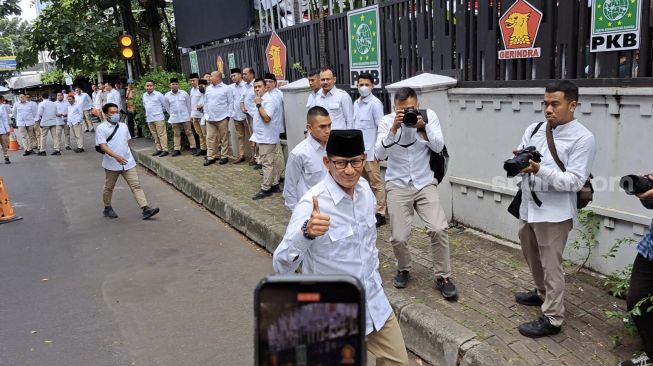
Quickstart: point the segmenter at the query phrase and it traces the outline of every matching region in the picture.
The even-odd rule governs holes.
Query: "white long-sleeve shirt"
[[[151,93],[145,92],[143,95],[143,104],[146,114],[146,122],[151,123],[149,122],[165,121],[164,111],[166,107],[165,106],[165,99],[162,93],[155,90]]]
[[[120,109],[124,109],[123,105],[122,104],[122,99],[118,90],[114,89],[111,90],[111,91],[107,93],[106,99],[106,103],[112,103],[116,104],[119,108]]]
[[[319,92],[319,90],[317,91],[311,91],[307,99],[306,108],[307,110],[311,108],[315,105],[315,99],[317,96]]]
[[[245,84],[245,91],[242,95],[241,101],[245,104],[245,108],[248,115],[252,116],[254,113],[258,113],[257,110],[255,100],[254,82]]]
[[[313,105],[325,108],[329,113],[332,124],[332,129],[348,129],[353,127],[353,104],[351,98],[348,93],[335,87],[333,87],[330,91],[324,94],[323,90],[320,90],[314,100]]]
[[[9,118],[9,114],[7,113],[5,108],[2,108],[2,110],[0,110],[0,135],[8,134],[10,131]]]
[[[304,263],[302,272],[306,274],[347,274],[358,278],[364,286],[366,301],[366,334],[381,329],[392,313],[392,309],[383,289],[379,269],[378,251],[376,244],[375,198],[368,184],[360,180],[355,187],[353,197],[348,196],[328,173],[323,180],[307,192],[301,199],[294,210],[283,239],[275,251],[273,258],[273,265],[275,272],[285,274],[294,272],[300,263]],[[303,224],[310,216],[313,208],[312,197],[317,196],[321,213],[330,216],[330,227],[326,234],[313,240],[305,238],[300,230]]]
[[[224,83],[220,83],[216,85],[211,84],[206,87],[204,110],[207,115],[206,120],[212,122],[221,121],[232,116],[233,112],[232,90]]]
[[[278,125],[280,122],[280,117],[281,109],[277,99],[273,96],[266,92],[263,96],[261,105],[271,119],[269,122],[265,122],[261,116],[258,110],[253,114],[253,132],[250,141],[261,144],[275,144],[279,142],[279,130]]]
[[[291,212],[299,200],[307,191],[321,181],[327,172],[323,159],[326,154],[326,149],[319,142],[309,135],[306,139],[302,140],[290,153],[286,165],[283,195],[285,205]]]
[[[76,103],[80,102],[81,100],[81,109],[84,111],[89,110],[93,107],[91,99],[87,93],[83,92],[79,93],[81,94],[75,94],[75,99]]]
[[[416,128],[411,128],[403,126],[398,129],[396,135],[390,131],[397,113],[390,114],[383,117],[378,129],[375,151],[376,158],[380,160],[388,159],[385,180],[401,187],[407,187],[411,180],[415,188],[419,190],[429,184],[433,183],[434,174],[429,165],[430,157],[430,151],[441,152],[444,146],[444,141],[439,120],[435,112],[429,109],[427,111],[428,122],[425,127],[427,139],[425,139],[418,133]],[[413,143],[410,147],[403,147],[398,144],[405,145]],[[393,143],[400,138],[397,145]]]
[[[191,106],[191,118],[202,118],[204,114],[196,108],[199,105],[203,105],[204,101],[204,93],[200,92],[199,87],[193,87],[190,92]]]
[[[93,107],[99,110],[102,108],[101,94],[101,90],[97,90],[93,92],[92,99],[93,103]]]
[[[57,117],[57,124],[60,125],[65,125],[66,123],[68,108],[69,103],[65,100],[60,100],[62,101],[55,101],[55,104],[57,108],[57,114],[61,115]]]
[[[31,101],[24,102],[26,103],[19,102],[14,104],[13,111],[12,113],[14,117],[17,126],[22,127],[33,126],[37,118],[38,108],[35,102]]]
[[[231,89],[232,93],[232,113],[233,111],[232,118],[236,121],[243,121],[247,118],[246,114],[242,111],[240,107],[240,103],[246,90],[245,83],[246,82],[242,81],[238,84],[234,83],[229,85]]]
[[[191,100],[189,94],[183,90],[178,90],[176,94],[171,91],[167,92],[164,97],[166,109],[169,114],[169,118],[168,123],[173,124],[186,122],[190,122]]]
[[[61,124],[58,120],[56,115],[57,113],[57,107],[55,103],[49,100],[45,100],[38,104],[37,120],[40,120],[40,126],[43,127],[55,126]]]
[[[524,133],[519,149],[533,145],[543,155],[538,174],[522,175],[522,204],[520,208],[520,218],[530,223],[543,222],[561,222],[576,217],[577,213],[577,192],[582,188],[590,173],[596,153],[596,148],[594,135],[576,119],[553,129],[553,138],[558,156],[565,167],[566,171],[562,172],[555,162],[548,148],[546,137],[546,123],[531,137],[532,132],[537,123],[531,124]],[[534,201],[530,191],[534,191],[543,204],[539,208]]]
[[[377,135],[377,130],[383,116],[383,103],[375,96],[370,94],[368,97],[357,99],[354,103],[354,120],[353,129],[357,129],[362,131],[365,145],[365,151],[367,154],[367,161],[375,161],[374,153]]]
[[[71,104],[67,102],[67,123],[69,126],[73,126],[82,122],[83,118],[83,113],[82,104],[78,102]]]

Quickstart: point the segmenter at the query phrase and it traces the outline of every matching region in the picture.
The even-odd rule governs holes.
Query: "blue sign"
[[[15,71],[17,66],[16,56],[3,56],[1,57],[0,58],[0,71]]]

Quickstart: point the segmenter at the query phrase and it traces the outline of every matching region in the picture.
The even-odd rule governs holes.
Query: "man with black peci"
[[[420,112],[417,95],[412,88],[404,87],[396,92],[394,100],[394,113],[384,116],[379,126],[375,150],[376,159],[388,161],[385,176],[388,214],[391,228],[391,241],[398,264],[398,270],[393,283],[396,288],[403,288],[407,286],[412,268],[411,257],[408,247],[408,240],[415,212],[423,221],[430,240],[435,281],[435,286],[447,300],[456,300],[458,293],[452,279],[449,238],[446,231],[448,224],[443,208],[440,202],[437,186],[438,182],[429,164],[431,152],[440,153],[444,147],[444,140],[437,115],[430,109]]]
[[[531,270],[536,287],[533,291],[516,293],[516,302],[523,305],[541,306],[542,314],[538,319],[519,325],[519,332],[525,336],[535,338],[559,333],[564,319],[564,291],[565,283],[562,262],[562,254],[577,211],[577,192],[581,190],[589,176],[596,151],[594,135],[574,117],[578,99],[578,88],[572,81],[560,80],[547,85],[544,94],[544,114],[547,122],[531,124],[526,130],[518,150],[531,146],[542,154],[541,163],[529,160],[529,166],[521,171],[521,182],[522,200],[519,211],[519,236],[523,254]],[[557,163],[547,141],[547,133],[564,168]]]

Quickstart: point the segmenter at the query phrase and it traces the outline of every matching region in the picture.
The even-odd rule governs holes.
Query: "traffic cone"
[[[21,149],[17,139],[14,131],[13,128],[10,128],[10,135],[9,151],[17,151]]]
[[[22,217],[16,215],[14,211],[3,181],[2,177],[0,175],[0,224],[8,223],[14,221],[20,220]]]

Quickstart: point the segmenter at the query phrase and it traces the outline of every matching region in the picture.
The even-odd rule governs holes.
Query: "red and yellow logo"
[[[541,22],[542,14],[539,10],[525,0],[518,0],[499,18],[499,24],[505,50],[499,50],[499,59],[529,58],[540,57],[540,48],[533,48]]]
[[[224,62],[221,56],[218,56],[216,63],[217,69],[217,70],[223,78],[224,76]]]
[[[277,33],[273,31],[266,49],[266,55],[269,72],[274,74],[278,80],[285,80],[286,58],[286,46],[277,34]]]

